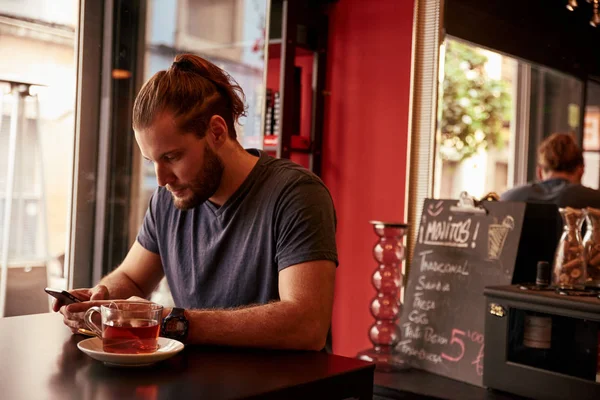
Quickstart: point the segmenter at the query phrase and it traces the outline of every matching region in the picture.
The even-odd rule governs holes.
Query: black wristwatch
[[[188,333],[189,323],[187,319],[184,314],[184,308],[173,308],[169,315],[165,317],[161,325],[161,336],[164,337],[174,339],[179,341],[184,342],[187,337]]]

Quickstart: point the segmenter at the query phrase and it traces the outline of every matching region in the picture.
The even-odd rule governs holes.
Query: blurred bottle
[[[586,210],[586,233],[583,242],[585,253],[587,272],[587,277],[586,286],[590,286],[600,288],[600,209],[588,207]]]
[[[585,257],[583,243],[581,236],[581,230],[583,222],[585,218],[585,211],[567,207],[558,209],[563,221],[563,231],[556,250],[554,260],[552,282],[553,286],[568,289],[583,287],[587,278]]]

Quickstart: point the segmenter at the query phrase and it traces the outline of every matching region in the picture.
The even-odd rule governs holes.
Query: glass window
[[[541,66],[531,65],[529,129],[529,147],[527,180],[532,181],[536,179],[537,153],[538,146],[545,138],[557,132],[574,134],[581,145],[583,131],[582,126],[583,82],[575,77]]]
[[[587,88],[586,105],[584,119],[584,133],[583,144],[585,168],[582,180],[582,184],[596,189],[600,189],[600,83],[589,80]]]
[[[43,291],[46,286],[67,289],[67,275],[63,260],[69,234],[69,204],[71,197],[73,168],[76,79],[76,37],[79,1],[75,0],[0,0],[0,58],[5,61],[0,64],[0,113],[0,258],[1,276],[0,307],[4,316],[49,312],[50,299]]]
[[[440,101],[438,109],[438,130],[436,136],[435,179],[434,196],[438,198],[458,198],[462,191],[466,191],[471,195],[479,198],[490,192],[502,193],[509,184],[508,166],[513,162],[510,151],[514,137],[513,86],[515,82],[517,63],[514,59],[454,39],[446,39],[443,46],[443,64],[440,70]]]
[[[177,54],[185,52],[193,53],[209,60],[229,73],[243,89],[248,109],[247,115],[236,128],[238,139],[245,148],[262,148],[261,118],[264,87],[264,41],[268,0],[181,0],[176,2],[168,0],[148,0],[146,27],[146,40],[143,75],[145,81],[158,71],[169,68]],[[146,163],[137,155],[138,168],[133,168],[140,176],[134,177],[133,182],[140,186],[132,192],[139,192],[138,205],[132,209],[133,216],[130,233],[133,241],[144,216],[150,197],[157,185],[153,166]],[[155,300],[164,304],[169,304],[167,282],[163,281],[154,295]]]
[[[537,146],[548,136],[556,132],[571,132],[580,140],[583,133],[581,109],[583,102],[583,84],[579,79],[545,67],[535,65],[458,40],[447,38],[442,47],[436,144],[434,196],[438,198],[458,198],[462,190],[479,199],[490,192],[500,194],[514,186],[535,180]],[[590,107],[586,108],[585,122],[588,130],[594,130],[594,107],[590,102]],[[586,159],[591,171],[598,162],[597,152],[587,152]],[[598,182],[597,173],[593,177],[590,172],[587,179]]]

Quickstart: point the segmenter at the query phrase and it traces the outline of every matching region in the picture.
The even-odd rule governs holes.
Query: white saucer
[[[134,367],[147,366],[169,358],[173,356],[184,349],[184,344],[176,340],[160,337],[158,339],[159,348],[155,353],[137,354],[126,354],[108,353],[103,351],[102,342],[99,338],[95,337],[80,341],[77,345],[79,349],[94,359],[104,362],[106,365],[126,367]]]

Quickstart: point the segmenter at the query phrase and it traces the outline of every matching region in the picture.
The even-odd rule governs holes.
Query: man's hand
[[[68,292],[70,293],[83,302],[94,300],[105,300],[109,299],[109,293],[107,287],[103,285],[98,285],[97,287],[91,288],[75,289]],[[53,311],[57,312],[65,305],[61,300],[56,299],[53,304]]]
[[[90,307],[103,305],[102,304],[110,303],[108,289],[103,285],[99,285],[93,288],[76,289],[69,292],[82,301],[79,303],[75,303],[65,306],[61,301],[56,300],[53,306],[53,311],[59,311],[63,316],[65,325],[70,328],[73,333],[77,333],[78,329],[81,328],[88,329],[83,318],[84,318],[85,313]]]
[[[132,296],[128,298],[127,301],[136,302],[152,302],[144,298],[137,296]]]

